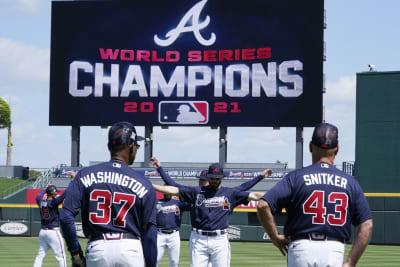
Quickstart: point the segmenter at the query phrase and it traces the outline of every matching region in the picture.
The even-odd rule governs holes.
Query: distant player
[[[168,255],[169,259],[170,267],[176,267],[179,265],[180,249],[180,243],[181,243],[179,231],[181,224],[182,212],[189,210],[190,205],[173,198],[169,195],[164,195],[164,198],[159,200],[156,205],[157,213],[157,247],[158,251],[157,260],[157,266],[162,258],[166,248],[168,251]]]
[[[328,266],[333,267],[342,267],[355,266],[366,247],[369,241],[373,226],[371,214],[367,201],[358,182],[351,176],[337,169],[334,165],[334,160],[338,150],[338,128],[328,123],[321,123],[315,127],[309,147],[312,154],[312,165],[289,173],[262,197],[258,205],[258,212],[260,220],[275,246],[279,248],[284,255],[288,251],[288,267]],[[286,209],[288,217],[284,230],[284,235],[278,233],[272,214],[279,212],[282,208]],[[343,263],[345,247],[345,241],[350,240],[351,224],[358,227],[353,246],[346,261]]]
[[[137,142],[144,139],[136,135],[136,131],[133,125],[127,122],[115,123],[110,129],[108,136],[108,146],[111,156],[111,161],[81,169],[67,189],[67,194],[61,215],[62,226],[67,245],[72,257],[72,261],[75,266],[84,266],[85,259],[78,241],[75,229],[74,218],[81,210],[83,230],[88,240],[86,255],[87,266],[128,266],[143,267],[145,263],[147,267],[155,267],[157,254],[156,203],[156,195],[151,183],[142,175],[128,166],[133,163],[137,150],[140,146]]]
[[[190,238],[191,262],[191,267],[206,267],[210,260],[213,267],[225,267],[230,266],[230,248],[227,231],[229,224],[229,216],[232,212],[234,207],[243,203],[247,203],[250,200],[257,200],[264,194],[260,192],[243,192],[233,188],[222,187],[221,183],[224,176],[223,169],[218,163],[210,165],[207,175],[209,181],[209,185],[204,187],[174,186],[165,186],[153,184],[157,191],[165,194],[178,195],[182,201],[188,202],[192,205],[191,212],[192,233]],[[262,175],[266,176],[268,172],[264,171]]]
[[[175,182],[164,170],[160,162],[156,157],[151,157],[150,161],[153,166],[157,170],[164,182],[168,185],[179,187],[184,186]],[[271,175],[272,173],[272,169],[267,169],[262,172],[262,174],[257,176],[250,180],[238,186],[234,187],[236,189],[240,191],[246,191],[252,188],[253,187],[263,179]],[[199,178],[199,186],[207,186],[209,185],[208,170],[204,170],[196,177]]]
[[[64,242],[60,232],[59,221],[59,212],[58,208],[59,204],[61,204],[65,197],[65,192],[60,196],[56,198],[58,191],[55,185],[50,185],[36,196],[36,201],[40,209],[41,221],[41,229],[39,233],[39,247],[38,254],[35,259],[34,267],[40,267],[49,249],[51,247],[58,262],[58,267],[66,267],[66,257],[64,247]],[[46,193],[46,198],[42,199],[45,193]]]

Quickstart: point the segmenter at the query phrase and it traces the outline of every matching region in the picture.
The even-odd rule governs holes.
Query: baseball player
[[[225,267],[230,266],[230,247],[227,233],[227,229],[229,225],[229,216],[232,212],[234,207],[242,203],[246,203],[250,200],[259,200],[263,193],[259,192],[243,192],[233,188],[222,187],[221,183],[224,176],[223,169],[220,164],[216,163],[210,165],[207,175],[209,181],[209,185],[204,187],[172,186],[153,185],[156,190],[165,194],[178,195],[182,201],[191,203],[191,223],[193,228],[190,239],[191,261],[191,267],[206,267],[210,260],[213,267]]]
[[[284,256],[288,252],[287,262],[289,267],[327,266],[334,267],[355,266],[367,245],[371,235],[373,225],[370,210],[366,199],[358,182],[351,176],[337,169],[334,165],[334,160],[338,150],[338,129],[333,125],[326,123],[321,123],[315,127],[309,147],[312,157],[312,165],[289,173],[262,197],[258,205],[258,212],[260,220],[275,246],[279,248]],[[284,235],[278,233],[272,214],[280,212],[282,208],[286,209],[288,217],[284,229]],[[350,239],[351,224],[358,226],[358,231],[355,237],[354,243],[347,259],[343,264],[345,241]]]
[[[139,146],[138,142],[144,138],[137,136],[134,126],[128,122],[121,122],[113,125],[110,129],[108,135],[108,146],[111,157],[110,161],[81,169],[67,188],[67,194],[61,214],[62,228],[67,245],[72,257],[72,261],[75,266],[84,266],[85,260],[77,238],[74,222],[74,218],[81,209],[83,231],[88,240],[86,252],[86,260],[87,266],[121,266],[150,267],[156,267],[157,249],[156,208],[156,195],[154,189],[145,177],[127,166],[133,163]]]
[[[49,249],[51,247],[58,262],[59,267],[66,267],[66,259],[64,247],[64,242],[60,232],[59,221],[59,212],[58,208],[59,204],[61,204],[65,197],[65,192],[60,196],[56,198],[58,191],[55,185],[50,185],[36,196],[36,201],[40,209],[41,221],[41,229],[39,233],[39,248],[38,253],[35,259],[34,267],[40,267]],[[46,199],[42,199],[46,192]]]
[[[166,173],[162,167],[160,162],[159,161],[156,157],[151,157],[150,161],[153,166],[158,172],[165,183],[172,186],[179,187],[184,186],[177,183]],[[236,189],[240,191],[246,191],[253,187],[259,182],[263,179],[271,175],[272,173],[272,169],[267,169],[262,172],[262,174],[238,186],[234,187]],[[204,170],[196,177],[199,178],[199,186],[208,186],[209,184],[209,180],[207,176],[208,170]]]
[[[188,203],[185,203],[173,198],[169,195],[164,195],[164,198],[157,201],[156,207],[157,211],[156,224],[157,222],[157,252],[158,250],[157,259],[157,265],[158,265],[163,256],[166,248],[168,252],[170,267],[176,267],[179,265],[180,249],[180,236],[179,231],[181,224],[182,212],[189,210],[190,206]]]

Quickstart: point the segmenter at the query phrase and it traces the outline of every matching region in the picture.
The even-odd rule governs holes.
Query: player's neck
[[[327,163],[331,165],[334,165],[334,158],[328,157],[321,157],[321,158],[313,160],[314,165],[316,163]]]
[[[124,159],[126,158],[120,155],[116,154],[115,155],[111,155],[111,161],[115,161],[123,163],[127,165],[128,165],[128,159]]]

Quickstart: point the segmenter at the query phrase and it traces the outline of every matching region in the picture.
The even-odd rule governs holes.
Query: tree
[[[12,145],[11,140],[11,111],[9,106],[7,102],[0,97],[0,129],[2,129],[6,128],[8,131],[8,135],[7,152],[7,156],[6,165],[10,166],[11,164],[11,149]]]

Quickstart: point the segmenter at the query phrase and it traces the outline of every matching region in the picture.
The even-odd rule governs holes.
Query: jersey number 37
[[[326,215],[325,196],[325,191],[314,190],[312,193],[304,203],[303,206],[303,214],[313,214],[312,221],[313,224],[325,224],[325,219],[331,225],[338,226],[342,226],[346,223],[348,203],[348,197],[346,193],[340,192],[331,192],[328,196],[328,203],[334,204],[335,210],[334,208],[335,213]]]
[[[89,212],[89,218],[90,222],[94,224],[109,224],[111,220],[112,208],[112,204],[121,205],[119,211],[113,219],[113,225],[121,227],[125,227],[126,223],[125,219],[127,214],[134,204],[136,196],[135,195],[117,192],[112,193],[107,190],[102,190],[96,189],[90,193],[90,201],[97,201],[97,212]]]

